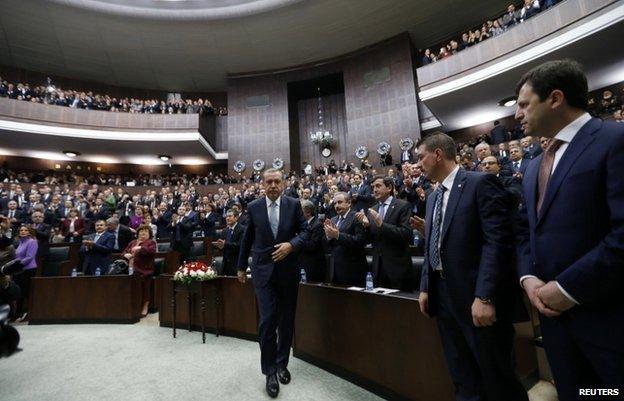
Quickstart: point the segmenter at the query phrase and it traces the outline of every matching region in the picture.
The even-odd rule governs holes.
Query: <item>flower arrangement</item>
[[[217,273],[212,267],[201,261],[195,262],[188,262],[181,265],[174,275],[173,279],[176,281],[181,282],[185,284],[189,284],[195,281],[204,281],[214,279],[217,277]]]

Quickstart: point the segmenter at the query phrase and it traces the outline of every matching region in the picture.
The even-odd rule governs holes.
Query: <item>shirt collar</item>
[[[446,178],[442,181],[441,185],[443,185],[446,190],[447,190],[451,189],[456,176],[458,171],[459,171],[459,165],[456,165],[456,166]]]
[[[349,209],[343,214],[345,215],[339,215],[339,217],[340,217],[344,220],[348,215],[349,214],[351,209]]]
[[[585,112],[579,117],[573,121],[557,133],[554,138],[565,142],[570,143],[574,138],[578,132],[591,118],[589,113]]]
[[[313,220],[315,216],[310,217],[307,221],[307,224],[310,224],[312,220]]]
[[[383,205],[387,206],[390,205],[393,199],[393,196],[389,196],[383,203]],[[382,202],[379,203],[382,204]]]
[[[267,208],[269,208],[272,202],[268,196],[265,197],[266,201]],[[275,201],[278,208],[280,205],[281,199],[281,195]]]

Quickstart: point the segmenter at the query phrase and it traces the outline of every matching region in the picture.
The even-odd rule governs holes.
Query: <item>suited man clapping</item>
[[[238,223],[239,213],[237,209],[233,208],[226,213],[226,221],[227,227],[222,232],[221,237],[217,241],[211,242],[214,246],[223,251],[223,274],[229,276],[236,276],[238,268],[238,258],[240,250],[240,242],[244,233],[244,227]]]

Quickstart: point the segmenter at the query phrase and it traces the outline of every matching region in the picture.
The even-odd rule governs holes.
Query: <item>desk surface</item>
[[[29,324],[74,323],[134,323],[139,321],[141,312],[141,293],[140,278],[136,276],[113,275],[96,277],[92,276],[64,277],[34,277],[32,281]]]

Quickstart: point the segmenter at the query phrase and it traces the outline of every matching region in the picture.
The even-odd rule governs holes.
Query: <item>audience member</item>
[[[157,248],[156,243],[153,239],[152,229],[147,225],[142,225],[137,228],[137,238],[132,240],[123,250],[123,257],[128,260],[129,267],[133,268],[133,274],[141,277],[142,287],[142,316],[145,317],[148,312],[151,288],[151,279],[154,273],[154,261]]]

